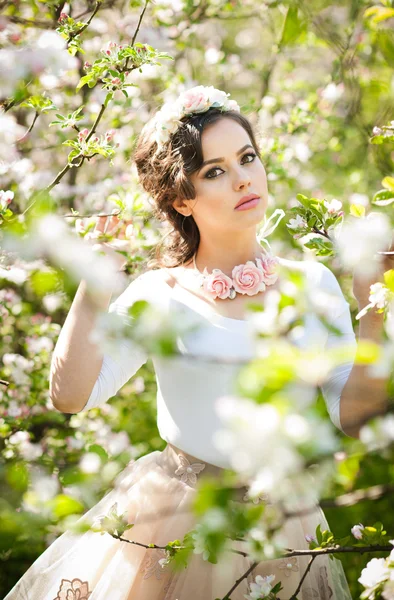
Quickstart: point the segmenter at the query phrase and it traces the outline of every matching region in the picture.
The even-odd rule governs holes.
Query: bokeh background
[[[342,201],[345,212],[352,203],[369,209],[382,180],[393,175],[394,157],[393,144],[371,144],[374,128],[388,124],[394,117],[394,5],[393,1],[253,0],[157,0],[153,2],[115,0],[62,2],[33,0],[0,2],[0,188],[12,194],[2,196],[20,228],[35,214],[30,204],[36,192],[51,185],[49,206],[75,234],[75,210],[81,215],[96,215],[120,206],[133,222],[136,251],[126,273],[132,277],[162,235],[163,225],[151,218],[152,201],[138,184],[132,153],[142,127],[163,102],[176,98],[181,91],[196,85],[211,85],[231,93],[255,127],[269,183],[269,214],[278,207],[286,211],[297,205],[296,194]],[[105,406],[79,414],[65,414],[55,410],[50,401],[48,383],[51,354],[79,283],[60,271],[49,269],[43,255],[31,253],[16,261],[11,251],[0,254],[0,378],[10,383],[0,387],[0,596],[4,595],[46,547],[110,489],[112,481],[131,459],[166,446],[157,433],[155,408],[156,382],[150,360]],[[129,71],[127,95],[115,89],[97,126],[96,135],[108,142],[103,151],[63,174],[71,148],[63,142],[78,140],[77,130],[92,127],[109,93],[100,80],[77,86],[96,60],[134,41],[146,45],[167,56]],[[353,439],[343,437],[343,451],[335,456],[335,474],[326,496],[333,497],[362,488],[390,484],[394,479],[392,451],[362,453]],[[393,498],[387,495],[353,505],[325,509],[332,530],[340,536],[348,535],[353,524],[383,522],[388,531],[394,532]],[[277,254],[298,260],[313,252],[291,236],[283,219],[269,242]],[[351,553],[342,558],[354,599],[362,590],[356,579],[371,556]],[[352,276],[333,255],[325,263],[335,272],[355,317],[357,304],[351,292]],[[79,22],[88,23],[84,31],[73,36]],[[321,415],[327,418],[322,397],[318,398]],[[378,209],[390,214],[390,206]]]

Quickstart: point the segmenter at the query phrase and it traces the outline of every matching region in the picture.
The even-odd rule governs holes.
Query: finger
[[[108,219],[106,233],[109,234],[114,234],[121,224],[121,221],[115,214]]]
[[[100,232],[103,233],[105,232],[106,221],[107,217],[99,214],[97,222],[95,226],[95,230]]]

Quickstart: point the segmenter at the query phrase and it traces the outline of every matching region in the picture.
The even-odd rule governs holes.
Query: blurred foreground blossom
[[[107,256],[100,255],[96,250],[100,250],[100,245],[93,247],[82,239],[71,233],[63,219],[51,213],[34,222],[29,237],[20,238],[8,235],[4,236],[4,248],[16,252],[29,258],[45,257],[56,267],[65,269],[68,275],[77,282],[83,279],[87,282],[88,287],[93,294],[106,293],[109,289],[114,292],[121,291],[124,276],[117,272],[118,268],[114,261]]]
[[[237,472],[243,481],[251,485],[253,496],[259,493],[267,493],[276,500],[285,499],[288,494],[286,487],[286,479],[300,474],[304,466],[304,458],[301,453],[301,448],[306,445],[314,445],[314,452],[335,452],[337,442],[331,433],[329,424],[315,420],[313,422],[296,413],[285,414],[272,404],[258,404],[248,399],[231,396],[222,396],[216,400],[215,409],[224,426],[214,435],[214,443],[218,449],[228,457],[232,468]],[[325,431],[319,429],[320,424]]]
[[[344,222],[340,230],[338,228],[334,231],[333,242],[336,247],[344,268],[354,269],[354,273],[361,277],[368,277],[374,275],[377,269],[378,260],[375,256],[375,252],[387,250],[390,246],[392,239],[392,230],[389,217],[382,213],[378,213],[370,212],[366,218],[355,218]]]
[[[83,455],[80,461],[79,465],[82,472],[88,474],[96,473],[100,470],[101,466],[101,460],[97,453],[92,452],[88,452]]]
[[[39,75],[44,72],[57,76],[61,76],[65,71],[78,68],[78,60],[68,53],[66,41],[58,33],[51,31],[43,31],[39,36],[37,40],[23,47],[4,48],[0,53],[0,71],[2,75],[0,82],[0,97],[4,98],[12,95],[20,82],[24,79],[30,76]]]

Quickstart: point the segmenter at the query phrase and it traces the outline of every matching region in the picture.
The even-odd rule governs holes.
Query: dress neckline
[[[175,281],[174,286],[169,285],[162,277],[162,283],[171,291],[173,295],[177,294],[185,297],[192,298],[195,305],[191,307],[197,311],[198,313],[203,315],[220,324],[220,322],[225,322],[235,328],[244,328],[246,324],[250,324],[250,319],[238,319],[224,316],[219,313],[209,306],[206,302],[191,291],[179,284],[178,280],[165,268],[163,270],[168,272]],[[278,257],[279,262],[282,260]],[[186,306],[190,306],[189,302]]]
[[[170,291],[173,295],[177,294],[184,297],[191,298],[194,304],[192,308],[204,316],[209,317],[214,321],[219,323],[222,321],[232,325],[235,327],[244,327],[247,322],[248,324],[248,319],[237,319],[224,316],[219,313],[212,308],[201,298],[200,298],[191,291],[179,284],[178,280],[168,271],[175,281],[174,286],[169,285],[162,277],[162,282]],[[191,305],[189,301],[186,305],[190,307]],[[166,272],[167,269],[163,268]]]

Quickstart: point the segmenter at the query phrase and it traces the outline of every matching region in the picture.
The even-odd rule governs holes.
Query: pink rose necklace
[[[206,267],[201,274],[196,265],[195,253],[193,257],[194,271],[200,276],[200,287],[203,288],[204,292],[213,299],[234,299],[237,293],[251,296],[265,290],[267,286],[273,285],[277,281],[278,277],[276,270],[278,259],[270,254],[261,253],[261,256],[256,258],[254,262],[249,260],[245,263],[234,267],[232,271],[232,277],[227,276],[219,269],[213,269],[211,274],[209,274]]]

